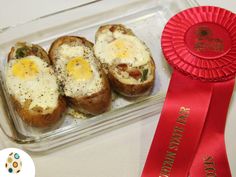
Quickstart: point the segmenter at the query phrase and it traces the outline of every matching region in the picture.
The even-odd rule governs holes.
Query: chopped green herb
[[[144,82],[146,80],[147,80],[148,73],[148,69],[144,69],[142,75],[141,81]]]
[[[16,51],[16,56],[17,60],[18,58],[22,58],[26,56],[27,56],[27,54],[31,51],[26,47],[21,47],[23,48],[18,48]]]

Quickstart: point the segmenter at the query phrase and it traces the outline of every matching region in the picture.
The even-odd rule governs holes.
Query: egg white
[[[88,96],[101,90],[102,86],[102,79],[99,72],[98,68],[95,62],[95,58],[93,54],[93,52],[90,48],[83,46],[70,46],[67,44],[63,44],[58,48],[57,59],[55,66],[55,71],[56,69],[57,76],[60,82],[63,86],[64,94],[69,97],[71,97]],[[78,80],[68,74],[66,67],[69,61],[75,58],[76,57],[81,57],[86,60],[89,64],[91,68],[92,72],[92,76],[89,80],[83,79],[85,80]],[[80,74],[84,74],[82,73],[77,73]]]
[[[128,64],[132,67],[136,67],[144,65],[149,62],[151,58],[149,50],[144,43],[135,36],[128,35],[123,33],[119,31],[111,32],[110,30],[106,30],[104,31],[98,35],[94,49],[95,55],[99,58],[102,63],[105,63],[110,65],[119,63],[123,63]],[[125,46],[120,46],[121,48],[117,47],[116,44],[119,40],[120,41],[125,44],[123,45]],[[121,52],[124,51],[128,54],[123,56],[119,57],[119,52]]]
[[[55,108],[57,105],[59,94],[58,88],[57,81],[52,68],[44,61],[38,57],[34,56],[28,56],[26,58],[34,62],[34,63],[37,67],[38,71],[39,72],[32,77],[28,78],[20,78],[13,74],[13,67],[20,59],[16,59],[10,60],[6,68],[6,83],[9,93],[23,105],[27,100],[33,100],[30,104],[29,109],[31,109],[35,107],[40,107],[44,109],[51,108]]]
[[[84,54],[84,48],[81,46],[70,46],[66,44],[64,44],[60,46],[58,50],[59,50],[59,53],[60,57],[65,58],[63,59],[68,59],[80,56],[83,56]]]

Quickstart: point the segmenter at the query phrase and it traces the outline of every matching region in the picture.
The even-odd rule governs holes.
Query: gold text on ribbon
[[[204,169],[206,176],[207,177],[216,177],[216,171],[214,159],[212,156],[208,156],[202,160],[204,160]]]
[[[176,124],[173,130],[169,145],[164,161],[163,161],[159,177],[169,177],[178,151],[179,147],[181,143],[182,138],[184,134],[185,128],[186,122],[187,124],[187,119],[189,116],[190,112],[190,108],[182,107],[180,107],[179,112],[179,114],[176,120]]]

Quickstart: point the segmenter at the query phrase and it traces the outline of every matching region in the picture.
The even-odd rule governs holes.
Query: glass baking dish
[[[1,74],[0,103],[0,121],[1,127],[5,135],[13,141],[16,145],[29,151],[38,152],[50,150],[67,144],[76,140],[81,141],[99,134],[104,131],[108,131],[131,122],[139,120],[160,112],[168,85],[171,71],[163,58],[160,43],[160,37],[165,24],[169,18],[178,12],[187,8],[199,5],[193,0],[132,0],[128,1],[124,0],[120,0],[115,3],[109,0],[96,0],[68,9],[44,16],[25,23],[18,24],[7,28],[0,29],[0,54],[1,58],[0,63]],[[83,115],[79,118],[68,115],[66,115],[64,122],[54,129],[43,130],[27,126],[18,116],[11,104],[8,93],[5,86],[5,75],[4,68],[6,64],[6,57],[11,47],[18,41],[25,41],[38,44],[47,50],[54,39],[64,35],[75,35],[82,36],[93,42],[95,37],[95,32],[100,25],[120,23],[132,29],[137,36],[147,44],[151,51],[156,65],[156,76],[155,85],[151,95],[141,98],[129,100],[118,96],[113,101],[111,110],[103,114],[85,119]]]

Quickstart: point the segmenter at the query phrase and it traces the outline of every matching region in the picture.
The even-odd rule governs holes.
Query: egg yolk
[[[12,68],[13,75],[21,79],[27,79],[31,78],[35,76],[39,73],[37,66],[33,60],[28,58],[24,58],[22,59],[17,59],[15,63]]]
[[[66,67],[67,71],[69,74],[70,75],[77,80],[87,80],[91,79],[92,75],[93,77],[93,72],[91,68],[89,63],[82,57],[79,57],[72,59],[68,62]]]
[[[112,45],[113,45],[115,54],[116,56],[116,58],[122,59],[126,59],[131,58],[133,53],[134,53],[133,48],[133,46],[131,42],[127,40],[122,39],[118,39],[114,41]]]

